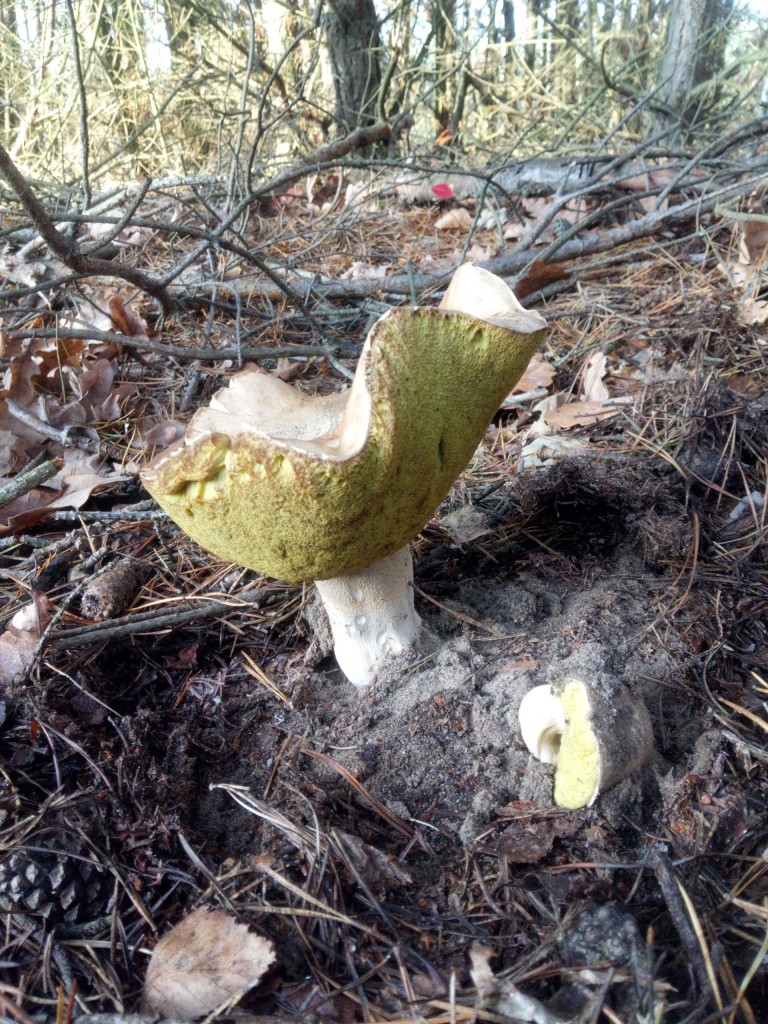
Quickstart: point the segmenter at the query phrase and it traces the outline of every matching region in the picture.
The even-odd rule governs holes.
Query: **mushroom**
[[[543,762],[555,765],[554,802],[565,809],[576,809],[593,804],[599,794],[636,772],[648,759],[653,750],[652,727],[648,711],[643,701],[634,697],[625,685],[591,686],[577,678],[567,678],[556,686],[542,685],[533,688],[522,699],[518,717],[523,741],[530,752]]]
[[[351,387],[338,395],[311,396],[261,371],[242,371],[191,419],[184,438],[156,457],[141,473],[146,488],[190,537],[220,557],[288,582],[315,581],[330,620],[337,660],[346,676],[356,685],[367,685],[391,659],[411,647],[421,624],[414,608],[409,542],[420,532],[472,456],[495,412],[520,376],[545,333],[547,324],[539,314],[523,309],[506,283],[491,273],[468,263],[456,272],[439,307],[393,308],[378,320],[367,336]]]

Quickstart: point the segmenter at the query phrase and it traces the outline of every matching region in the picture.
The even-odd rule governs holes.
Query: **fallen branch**
[[[159,280],[132,266],[86,255],[80,250],[77,244],[59,231],[4,147],[0,144],[0,168],[45,242],[54,254],[68,267],[77,273],[87,275],[117,277],[135,285],[158,301],[167,316],[172,312],[172,301],[166,289]]]
[[[19,498],[50,478],[61,469],[63,464],[62,459],[48,460],[19,474],[10,482],[0,488],[0,508],[4,507]]]
[[[32,328],[6,331],[6,336],[14,341],[32,338],[63,338],[103,342],[122,345],[133,350],[150,351],[172,356],[177,359],[197,360],[244,359],[254,360],[286,358],[316,358],[325,359],[334,356],[342,358],[357,358],[362,343],[344,342],[326,346],[297,344],[278,347],[266,346],[223,346],[219,348],[199,348],[174,345],[140,335],[134,336],[112,332],[89,329]],[[62,431],[51,427],[53,440],[61,440]],[[39,421],[35,421],[34,428],[40,430]]]
[[[71,650],[84,645],[100,643],[136,634],[179,627],[189,623],[214,617],[242,606],[248,608],[258,608],[266,599],[266,595],[260,591],[237,599],[209,599],[194,603],[187,601],[179,602],[179,606],[166,606],[145,612],[129,614],[119,618],[61,630],[51,637],[46,645],[46,648]]]
[[[711,212],[721,201],[747,195],[765,179],[765,171],[759,171],[748,178],[713,190],[707,195],[698,195],[667,210],[656,209],[633,221],[602,231],[581,234],[584,227],[606,216],[605,206],[571,227],[544,249],[527,248],[477,263],[481,267],[506,278],[522,277],[535,261],[549,262],[556,257],[560,263],[604,253],[644,238],[648,238]],[[309,280],[298,275],[289,275],[295,291],[305,288],[305,300],[312,295],[323,298],[373,298],[381,300],[387,295],[410,296],[414,293],[422,295],[442,289],[456,268],[452,267],[433,273],[399,274],[387,278],[319,281],[316,276]],[[230,280],[202,280],[194,285],[177,286],[182,299],[189,301],[212,292],[257,296],[269,300],[276,300],[283,290],[255,277],[241,277]],[[616,201],[624,206],[626,199]],[[640,193],[633,198],[642,198],[644,194]]]

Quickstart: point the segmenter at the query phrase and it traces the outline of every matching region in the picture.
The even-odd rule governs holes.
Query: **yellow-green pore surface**
[[[342,462],[292,449],[289,443],[246,432],[231,437],[215,434],[162,455],[150,467],[144,483],[160,504],[194,540],[221,557],[285,581],[325,579],[358,571],[409,543],[421,530],[473,454],[498,406],[521,375],[547,328],[521,333],[458,313],[429,309],[395,309],[380,320],[372,332],[370,350],[363,355],[366,384],[372,400],[371,428],[360,452]]]
[[[557,805],[566,809],[577,809],[588,805],[595,795],[598,788],[600,771],[600,755],[597,739],[591,723],[590,699],[584,684],[578,681],[572,681],[565,686],[560,697],[566,724],[563,732],[555,771],[554,798]]]

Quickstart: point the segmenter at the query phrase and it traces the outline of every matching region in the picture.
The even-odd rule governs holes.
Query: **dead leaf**
[[[278,358],[274,375],[285,382],[290,382],[300,377],[303,371],[306,368],[306,364],[301,362],[284,357]]]
[[[512,390],[511,394],[522,394],[542,388],[548,388],[552,383],[556,374],[555,368],[544,359],[539,353],[535,353],[531,359],[524,373]]]
[[[413,883],[412,876],[384,853],[356,836],[338,829],[333,829],[333,839],[342,848],[352,867],[373,889],[380,891],[394,890]]]
[[[760,326],[768,322],[768,301],[749,298],[745,298],[738,302],[736,319],[741,324],[749,327],[756,326]]]
[[[349,268],[340,275],[340,280],[375,279],[382,279],[386,277],[388,269],[391,265],[382,265],[378,266],[361,261],[354,261]]]
[[[570,271],[564,263],[545,263],[537,259],[529,267],[524,276],[516,281],[514,291],[518,299],[528,296],[550,284],[568,278]]]
[[[28,260],[6,251],[0,257],[0,276],[15,284],[28,288],[35,287],[49,275],[49,265],[41,260]]]
[[[52,616],[50,603],[45,595],[36,593],[34,601],[23,606],[13,617],[0,637],[0,686],[9,687],[20,680],[27,670],[33,657],[41,635],[50,622]]]
[[[64,508],[79,508],[86,503],[93,493],[126,481],[130,474],[105,466],[102,457],[76,449],[63,449],[64,464],[61,470],[46,483],[45,487],[36,488],[0,509],[0,536],[16,530],[28,528],[40,522],[48,511]]]
[[[108,304],[111,317],[116,328],[124,335],[149,337],[149,330],[146,321],[134,311],[129,301],[118,295],[114,295],[109,299]]]
[[[158,1014],[165,1017],[195,1018],[210,1013],[223,1004],[238,997],[256,985],[275,958],[272,943],[266,939],[250,932],[247,927],[222,911],[200,908],[190,914],[160,939],[151,956],[143,991],[141,1012]]]
[[[582,401],[602,403],[609,399],[609,393],[602,380],[607,372],[606,366],[607,362],[605,354],[601,352],[597,352],[588,358],[581,371]]]
[[[471,976],[476,988],[483,1008],[504,1016],[533,1024],[567,1024],[562,1018],[553,1014],[539,1001],[526,995],[508,980],[495,977],[490,966],[490,959],[495,954],[493,950],[476,941],[470,947]]]
[[[740,222],[742,238],[742,251],[747,257],[750,263],[756,266],[763,266],[768,258],[768,216],[764,213],[762,197],[754,193],[749,200],[749,212],[754,216]]]
[[[544,417],[547,424],[551,427],[565,430],[580,426],[591,426],[611,418],[619,414],[620,410],[619,406],[631,402],[631,396],[626,396],[615,400],[610,404],[597,401],[569,402],[559,406],[556,410],[546,413]]]
[[[179,421],[175,420],[164,420],[155,424],[144,432],[142,427],[141,434],[142,440],[146,445],[156,447],[162,449],[167,447],[184,436],[186,429],[185,425]]]
[[[518,220],[514,220],[507,223],[504,228],[503,236],[506,241],[519,241],[527,227],[528,226]]]
[[[439,217],[434,224],[435,230],[467,231],[472,227],[472,219],[468,211],[464,207],[459,207],[448,211]]]
[[[491,532],[486,515],[473,506],[466,505],[442,518],[439,523],[440,527],[444,529],[455,544],[461,545],[466,544],[479,537]]]
[[[144,246],[150,241],[154,233],[151,228],[134,226],[129,224],[119,232],[113,241],[126,246]],[[106,222],[102,223],[90,222],[83,226],[86,235],[93,240],[97,240],[103,237],[113,230],[114,224]],[[125,212],[119,207],[115,207],[111,212],[112,216],[121,215]]]
[[[494,844],[494,851],[497,856],[502,856],[511,863],[523,864],[528,863],[539,863],[552,849],[555,837],[553,823],[547,819],[531,819],[510,822]]]
[[[465,262],[483,262],[491,259],[498,255],[498,247],[494,244],[490,244],[483,246],[478,243],[474,243],[467,251],[465,255]]]

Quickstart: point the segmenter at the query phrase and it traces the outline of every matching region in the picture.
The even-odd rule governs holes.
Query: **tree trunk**
[[[0,91],[5,101],[2,107],[2,129],[7,139],[19,124],[19,112],[15,105],[17,89],[14,79],[15,69],[19,66],[20,48],[15,4],[9,3],[0,7],[0,42],[5,58],[0,67]]]
[[[435,47],[435,99],[433,110],[441,132],[451,127],[451,114],[454,107],[455,81],[453,76],[448,77],[447,72],[454,59],[456,48],[455,28],[456,20],[456,0],[433,0],[432,15],[432,29]]]
[[[697,87],[715,78],[722,66],[724,50],[727,39],[727,20],[733,8],[733,0],[671,0],[666,40],[659,73],[659,98],[665,105],[668,111],[657,113],[658,127],[674,129],[674,139],[683,135],[700,121],[714,98],[714,92],[707,103]]]
[[[378,22],[373,0],[330,0],[326,16],[326,37],[331,63],[336,99],[335,117],[343,133],[373,124],[377,119],[377,108],[381,103],[381,47]]]
[[[514,43],[516,36],[516,32],[514,8],[513,0],[502,0],[502,8],[504,28],[503,35],[505,45],[504,50],[506,63],[512,63],[514,52]]]
[[[539,17],[542,10],[542,0],[527,0],[527,41],[525,47],[525,61],[529,69],[533,72],[536,62],[536,52],[541,48],[538,36],[540,28],[540,22]]]

